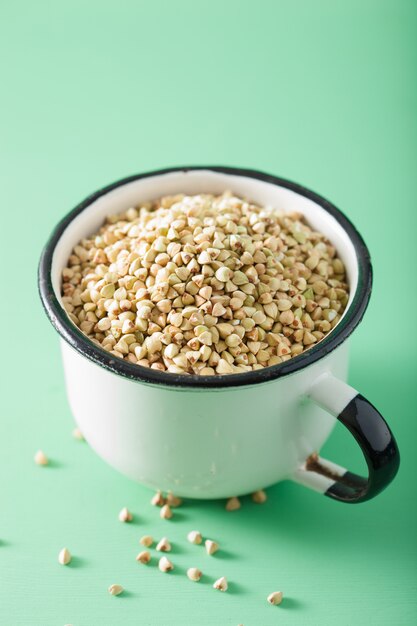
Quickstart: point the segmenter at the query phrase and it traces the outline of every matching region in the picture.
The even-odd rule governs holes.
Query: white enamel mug
[[[371,294],[372,270],[368,251],[361,237],[349,220],[328,201],[299,185],[260,172],[223,167],[192,167],[170,169],[133,176],[115,183],[91,195],[68,214],[55,228],[42,254],[39,271],[40,295],[47,314],[60,335],[68,398],[74,417],[90,446],[112,466],[127,476],[150,487],[193,498],[218,498],[249,493],[282,480],[290,479],[338,500],[352,503],[374,498],[394,477],[399,467],[399,453],[393,436],[382,416],[367,400],[346,383],[348,362],[348,338],[362,319]],[[265,369],[238,374],[215,376],[180,375],[153,370],[119,359],[91,342],[69,319],[62,306],[60,293],[62,271],[73,248],[81,239],[99,229],[107,215],[120,212],[143,201],[170,194],[222,193],[227,188],[262,205],[303,213],[310,225],[325,234],[336,247],[346,267],[351,291],[348,305],[337,327],[318,344],[288,361]],[[370,474],[364,478],[316,455],[336,424],[336,418],[345,425],[362,448]]]

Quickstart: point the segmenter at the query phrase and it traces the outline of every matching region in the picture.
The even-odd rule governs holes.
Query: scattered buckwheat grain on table
[[[161,491],[157,491],[153,497],[152,496],[151,503],[152,505],[161,507],[165,505],[166,504],[166,500]]]
[[[151,500],[151,504],[159,506],[164,503],[161,509],[161,513],[172,510],[167,502],[169,499],[172,506],[178,506],[182,504],[182,500],[170,492],[167,498],[159,491]],[[168,573],[174,569],[174,564],[165,556],[161,556],[158,561],[158,569],[164,573]],[[188,579],[193,582],[199,582],[203,575],[201,570],[196,567],[189,567],[185,572]],[[203,541],[202,535],[198,530],[193,530],[188,532],[186,537],[189,543],[197,545],[201,545]],[[152,560],[152,556],[149,550],[145,549],[138,553],[135,560],[142,565],[148,565]],[[156,552],[171,552],[171,544],[167,537],[163,537],[155,546]],[[219,544],[215,541],[207,538],[204,543],[206,553],[211,556],[219,550]],[[222,576],[216,580],[211,586],[215,589],[225,593],[228,589],[228,583],[226,577]],[[58,556],[58,560],[61,565],[68,565],[71,561],[71,554],[67,548],[62,548]],[[274,605],[280,605],[283,599],[283,595],[281,591],[271,593],[267,597],[268,603]],[[150,535],[144,535],[139,538],[139,543],[146,548],[151,547],[154,543],[154,538]],[[124,588],[118,584],[111,584],[108,589],[109,594],[116,596],[123,594]],[[119,512],[119,518],[121,522],[131,521],[133,517],[129,510],[125,507]],[[252,498],[255,502],[262,503],[266,501],[266,494],[262,489],[252,494]],[[237,498],[230,498],[229,500],[237,500]]]
[[[123,593],[124,589],[121,585],[115,584],[113,584],[109,586],[108,591],[110,595],[117,596]]]
[[[170,571],[174,569],[174,565],[172,563],[166,556],[160,558],[158,565],[160,571],[165,573]]]
[[[125,507],[123,508],[122,508],[118,515],[119,521],[126,523],[128,523],[132,521],[133,520],[133,516],[131,512]]]
[[[182,499],[176,496],[171,492],[168,492],[166,499],[166,504],[173,508],[175,508],[181,506],[183,502]]]
[[[187,570],[187,576],[190,580],[194,582],[198,582],[201,578],[202,576],[202,572],[198,568],[192,567]]]
[[[227,511],[233,511],[237,510],[241,508],[241,503],[238,497],[232,497],[227,500],[225,507]]]
[[[160,511],[160,517],[163,519],[170,519],[173,517],[173,513],[171,508],[168,504],[164,504],[166,505],[163,505]]]
[[[189,542],[197,545],[201,544],[203,540],[202,537],[201,533],[199,531],[193,530],[194,531],[190,531],[187,535],[187,538]]]
[[[206,551],[208,555],[212,555],[216,553],[219,549],[219,544],[216,542],[211,540],[207,540],[206,539],[205,544]]]
[[[163,537],[158,543],[156,547],[156,550],[162,552],[170,552],[171,550],[171,545],[169,541],[166,537]]]
[[[268,595],[267,599],[268,603],[272,604],[273,605],[280,605],[283,599],[283,594],[281,591],[277,591]]]
[[[178,195],[140,204],[117,215],[111,215],[95,235],[82,239],[74,249],[62,274],[62,303],[70,318],[90,340],[121,359],[160,371],[181,374],[217,375],[242,373],[276,365],[300,354],[323,339],[339,321],[348,301],[349,290],[344,266],[333,245],[321,234],[308,225],[301,214],[284,212],[270,207],[263,207],[226,192],[218,196],[203,194],[192,196]]]
[[[213,583],[213,588],[219,590],[223,592],[227,591],[228,587],[227,579],[224,577],[222,577],[215,581],[214,585]]]
[[[70,563],[72,558],[70,553],[68,549],[67,548],[63,548],[59,553],[58,558],[58,562],[62,565],[66,565]]]
[[[44,466],[48,465],[49,461],[48,457],[45,454],[42,450],[38,450],[35,454],[34,456],[34,460],[37,465]]]
[[[258,504],[264,504],[267,500],[267,495],[264,490],[259,490],[251,494],[252,501]]]
[[[153,537],[149,535],[145,535],[140,538],[139,543],[145,547],[151,547],[154,542]]]
[[[149,551],[147,550],[146,550],[139,553],[136,558],[137,561],[143,564],[148,564],[151,560],[151,555]]]

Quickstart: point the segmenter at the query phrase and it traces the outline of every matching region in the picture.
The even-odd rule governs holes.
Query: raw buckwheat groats
[[[108,591],[111,595],[116,596],[117,596],[123,593],[124,590],[122,586],[117,584],[113,584],[109,586]]]
[[[34,456],[34,460],[37,465],[44,466],[48,465],[49,461],[48,457],[45,454],[42,450],[38,450],[35,454]]]
[[[58,558],[59,563],[63,565],[66,565],[70,563],[72,558],[70,553],[68,549],[67,548],[63,548],[59,553]]]
[[[344,265],[325,236],[311,229],[300,214],[261,207],[226,192],[219,196],[207,195],[165,197],[110,217],[96,235],[82,240],[74,249],[63,272],[62,301],[69,316],[85,335],[117,357],[137,364],[172,373],[209,375],[239,373],[274,365],[298,355],[322,339],[337,323],[347,304],[348,292]]]
[[[277,591],[268,595],[267,599],[268,603],[272,604],[273,605],[280,605],[283,599],[283,594],[281,591]]]

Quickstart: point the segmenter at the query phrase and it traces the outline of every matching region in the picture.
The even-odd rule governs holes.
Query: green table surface
[[[169,2],[75,0],[59,2],[17,0],[0,6],[0,81],[1,87],[0,146],[1,274],[0,563],[0,625],[5,626],[164,626],[383,625],[408,626],[416,623],[416,305],[416,28],[417,6],[413,0],[369,0],[298,2],[177,1]],[[36,272],[39,253],[53,225],[80,200],[99,187],[125,175],[171,165],[210,163],[257,168],[301,182],[329,198],[352,219],[371,248],[375,273],[374,292],[366,317],[352,338],[350,383],[377,405],[397,435],[403,462],[394,484],[376,500],[357,506],[342,505],[287,482],[268,489],[269,501],[261,507],[245,500],[240,512],[226,513],[221,502],[187,502],[172,522],[161,520],[149,503],[151,492],[116,473],[71,434],[73,423],[66,399],[57,336],[44,315],[37,295]],[[170,576],[135,563],[140,535],[168,536],[176,546],[172,555],[177,568]],[[346,431],[338,427],[322,453],[352,470],[363,470],[361,456]],[[213,559],[185,541],[186,532],[195,528],[219,541],[223,550]],[[200,567],[206,575],[199,585],[190,582],[183,573],[190,564]],[[224,574],[231,581],[229,593],[214,592],[209,581]],[[280,588],[287,596],[281,607],[268,606],[265,595]],[[35,467],[32,456],[41,447],[53,461],[48,468]],[[57,553],[65,545],[74,553],[73,563],[65,568],[57,563]],[[132,509],[136,522],[122,525],[116,516],[123,505]],[[110,583],[122,583],[127,593],[115,599],[106,592]]]

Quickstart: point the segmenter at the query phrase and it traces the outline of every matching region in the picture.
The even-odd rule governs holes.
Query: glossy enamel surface
[[[341,379],[346,379],[347,363],[347,344],[343,345],[326,358],[296,374],[264,384],[217,390],[186,390],[143,384],[113,374],[82,357],[66,343],[62,342],[67,390],[71,408],[78,425],[93,449],[114,467],[131,478],[151,487],[174,491],[177,495],[198,498],[224,497],[250,492],[289,477],[309,454],[320,448],[331,432],[336,420],[327,412],[308,400],[304,395],[317,377],[329,370]]]
[[[360,236],[349,222],[335,207],[319,196],[300,186],[262,173],[231,168],[179,168],[135,176],[118,182],[94,194],[82,203],[57,226],[43,254],[40,267],[40,289],[44,305],[52,322],[63,338],[62,349],[68,396],[73,414],[91,447],[111,465],[131,478],[152,487],[173,491],[179,495],[200,498],[215,498],[246,493],[293,476],[308,456],[323,446],[336,420],[325,410],[307,399],[309,389],[324,372],[330,372],[342,381],[347,380],[347,338],[361,319],[369,298],[372,275],[368,252]],[[263,205],[303,213],[310,224],[327,235],[337,248],[346,268],[351,290],[349,303],[339,324],[324,340],[298,357],[276,366],[243,374],[211,377],[183,376],[159,372],[122,361],[93,344],[70,322],[60,304],[61,273],[72,248],[82,237],[95,231],[109,213],[119,212],[142,201],[172,193],[220,192],[230,189]],[[343,407],[351,397],[341,396]]]

